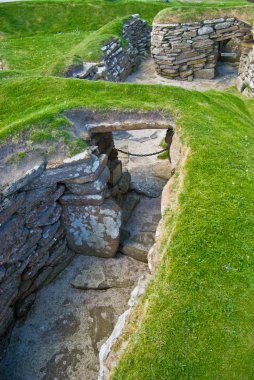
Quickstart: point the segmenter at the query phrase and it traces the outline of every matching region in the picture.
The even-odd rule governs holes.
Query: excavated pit
[[[104,258],[80,255],[76,254],[73,260],[53,282],[39,290],[34,304],[25,319],[18,320],[11,334],[10,341],[0,366],[0,380],[54,380],[58,379],[81,380],[94,380],[98,378],[99,370],[99,350],[111,334],[119,317],[127,308],[129,298],[138,281],[148,274],[147,254],[155,242],[155,233],[161,217],[161,193],[171,174],[169,159],[159,160],[157,156],[145,157],[133,157],[119,153],[118,158],[122,163],[123,171],[128,170],[132,177],[128,194],[120,202],[125,220],[122,230],[120,246],[117,255],[112,258]],[[165,129],[169,127],[169,119],[155,112],[132,114],[124,111],[115,122],[113,113],[102,114],[86,113],[77,111],[66,114],[74,124],[78,134],[86,133],[92,127],[98,126],[103,129],[94,129],[88,133],[105,133],[105,125],[107,133],[116,130],[113,134],[115,147],[135,153],[146,154],[162,150],[160,143],[165,137]],[[125,130],[133,122],[132,130]],[[84,133],[84,124],[89,127]],[[144,126],[153,128],[143,130]]]

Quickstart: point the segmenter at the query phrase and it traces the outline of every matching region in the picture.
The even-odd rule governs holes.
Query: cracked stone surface
[[[147,270],[147,265],[120,254],[114,258],[107,259],[77,255],[73,261],[55,281],[44,288],[38,293],[35,303],[25,321],[19,321],[14,328],[6,356],[0,365],[0,380],[97,380],[99,367],[98,351],[106,339],[111,333],[119,315],[127,308],[127,303],[131,292],[138,280]],[[95,290],[82,290],[90,287]],[[96,271],[97,277],[92,276]],[[101,287],[106,290],[97,290]]]

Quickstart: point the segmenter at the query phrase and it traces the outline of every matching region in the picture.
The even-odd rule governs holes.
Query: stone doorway
[[[238,38],[233,38],[218,42],[218,57],[215,70],[215,77],[235,76],[235,78],[238,74],[238,70],[240,61],[241,53],[241,40]]]

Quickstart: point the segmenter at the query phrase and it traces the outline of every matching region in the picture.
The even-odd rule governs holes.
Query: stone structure
[[[122,173],[116,153],[112,153],[112,136],[105,136],[101,135],[100,139],[94,137],[104,155],[100,153],[96,147],[90,147],[84,152],[55,165],[47,165],[44,161],[13,183],[5,187],[0,194],[0,235],[1,239],[0,258],[0,336],[5,333],[16,317],[23,317],[35,299],[35,294],[38,289],[53,279],[70,262],[75,252],[104,257],[111,257],[116,253],[119,242],[121,223],[121,210],[118,204],[111,198],[111,190],[121,181]],[[121,192],[119,188],[115,195],[120,199]],[[124,191],[128,191],[128,184]]]
[[[242,92],[247,95],[250,96],[254,96],[254,46],[251,51],[250,51],[248,55],[242,55],[240,62],[239,71],[239,76],[237,80],[237,86],[240,92]]]
[[[67,71],[66,76],[70,76],[82,79],[96,80],[103,79],[115,82],[124,81],[128,75],[134,71],[137,68],[141,61],[147,54],[150,47],[151,33],[151,29],[146,21],[140,19],[139,14],[133,15],[123,24],[122,36],[121,34],[122,40],[115,38],[110,39],[102,48],[102,59],[100,63],[84,63],[76,67],[72,67]]]
[[[176,23],[153,23],[152,38],[152,46],[151,50],[158,74],[173,79],[187,80],[191,81],[195,78],[208,79],[213,79],[215,76],[215,69],[219,54],[220,43],[237,38],[246,43],[250,43],[253,39],[250,25],[233,17],[224,17],[220,18],[194,22]],[[246,48],[244,50],[246,55]]]

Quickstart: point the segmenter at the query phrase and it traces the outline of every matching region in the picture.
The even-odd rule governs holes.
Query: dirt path
[[[150,57],[143,61],[137,70],[127,78],[126,82],[132,83],[149,84],[155,84],[168,85],[180,87],[188,89],[195,90],[203,91],[211,89],[224,90],[231,87],[236,85],[237,70],[228,65],[223,65],[218,67],[218,77],[213,80],[199,80],[197,79],[191,82],[185,81],[173,80],[161,77],[156,73],[153,60],[151,57]]]

